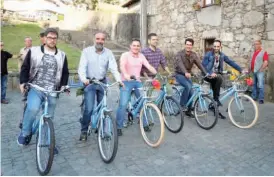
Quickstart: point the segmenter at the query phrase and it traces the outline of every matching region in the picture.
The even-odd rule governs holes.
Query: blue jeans
[[[116,116],[117,122],[117,127],[118,129],[122,129],[124,120],[126,115],[126,110],[131,94],[133,87],[135,90],[135,94],[136,98],[138,98],[140,97],[140,93],[137,88],[138,88],[142,87],[142,83],[138,81],[123,81],[125,88],[121,87],[120,90],[120,98],[119,105]]]
[[[104,92],[103,88],[99,85],[95,84],[90,84],[92,85],[88,85],[84,90],[84,104],[85,104],[82,122],[81,123],[81,130],[82,132],[86,132],[88,131],[88,127],[91,120],[91,116],[93,112],[93,110],[95,106],[95,96],[97,99],[97,104],[99,104],[103,98],[104,94]]]
[[[190,98],[191,98],[192,94],[192,81],[184,76],[185,75],[180,74],[176,74],[176,76],[175,77],[177,82],[183,87],[184,87],[183,93],[182,93],[180,101],[180,105],[182,106],[186,106],[187,103]],[[191,107],[191,103],[190,105],[187,107]]]
[[[24,137],[31,134],[33,122],[35,121],[36,117],[40,110],[41,106],[44,101],[44,93],[35,90],[31,88],[28,94],[27,99],[27,106],[24,114],[22,132]],[[49,116],[53,118],[56,105],[57,98],[55,97],[49,97],[48,100],[48,112]]]
[[[4,75],[2,76],[1,74],[1,101],[6,99],[6,95],[7,83],[8,75]]]
[[[264,100],[264,72],[256,72],[255,74],[254,72],[253,81],[252,97],[253,99],[257,99],[257,96],[259,100]],[[259,91],[259,95],[258,97],[258,93]]]

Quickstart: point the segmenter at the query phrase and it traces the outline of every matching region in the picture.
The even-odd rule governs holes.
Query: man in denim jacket
[[[218,106],[222,106],[221,102],[219,101],[220,89],[221,85],[223,81],[222,77],[218,74],[220,74],[223,72],[223,68],[224,62],[225,62],[232,67],[237,70],[241,73],[242,71],[241,67],[235,63],[235,62],[228,58],[225,54],[220,51],[221,47],[221,41],[217,40],[215,40],[214,43],[214,50],[212,51],[207,52],[203,59],[202,64],[203,66],[207,71],[210,75],[211,76],[205,79],[205,80],[209,82],[210,82],[213,92],[213,97],[216,102],[217,102]]]

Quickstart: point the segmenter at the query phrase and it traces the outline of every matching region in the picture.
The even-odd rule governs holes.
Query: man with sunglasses
[[[45,45],[38,46],[30,48],[28,52],[21,68],[20,77],[20,89],[22,93],[26,92],[24,85],[27,83],[31,83],[47,90],[60,90],[61,87],[67,85],[69,74],[67,58],[65,53],[56,47],[58,36],[58,31],[53,28],[48,28],[45,32]],[[32,125],[36,117],[39,112],[40,107],[43,101],[43,93],[31,88],[27,94],[27,106],[23,116],[23,126],[17,141],[19,145],[28,145],[30,141],[32,135],[31,133]],[[57,95],[53,95],[49,97],[49,101],[48,112],[53,118],[56,105],[57,99]],[[58,152],[55,147],[54,153],[57,154]]]
[[[221,75],[223,71],[223,67],[224,63],[225,62],[232,67],[237,70],[241,73],[243,69],[222,52],[221,51],[221,41],[219,40],[215,40],[214,43],[214,50],[206,53],[203,59],[202,64],[207,71],[210,75],[208,78],[205,78],[206,81],[210,83],[213,91],[213,97],[215,101],[216,101],[218,106],[222,106],[222,104],[219,99],[220,93],[220,88],[222,84],[223,80]],[[225,118],[224,116],[220,114],[220,118],[224,119]]]

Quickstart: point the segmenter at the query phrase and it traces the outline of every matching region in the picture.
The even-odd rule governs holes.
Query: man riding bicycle
[[[128,52],[123,53],[120,59],[120,68],[122,76],[122,79],[125,86],[124,88],[120,88],[120,98],[119,107],[117,111],[117,125],[118,131],[117,129],[118,136],[122,136],[122,130],[123,124],[126,114],[126,110],[132,90],[140,88],[142,85],[140,81],[140,74],[142,66],[144,66],[153,74],[157,74],[157,72],[148,62],[145,57],[140,51],[141,45],[140,40],[136,39],[133,39],[131,44],[130,47],[130,51]],[[140,95],[139,91],[136,90],[137,97],[137,99]]]
[[[119,84],[123,86],[121,79],[120,73],[118,71],[117,64],[114,56],[111,50],[104,47],[105,39],[106,37],[104,33],[99,32],[95,36],[95,41],[93,46],[88,47],[84,49],[81,55],[78,72],[80,80],[87,86],[84,90],[84,104],[85,104],[84,108],[83,118],[81,122],[81,130],[80,141],[87,141],[87,133],[89,124],[91,120],[91,117],[93,110],[95,102],[95,95],[97,99],[97,103],[100,103],[102,99],[104,94],[104,90],[98,85],[89,85],[90,80],[86,78],[95,79],[101,82],[106,83],[106,78],[107,72],[109,69],[114,76],[116,81],[121,83]]]
[[[56,29],[52,28],[48,28],[45,32],[45,45],[30,48],[27,54],[23,64],[21,68],[20,77],[20,89],[22,93],[25,93],[25,87],[24,87],[26,83],[31,83],[40,87],[46,90],[51,91],[60,90],[62,86],[67,85],[69,74],[67,58],[65,53],[56,47],[58,37],[58,33]],[[41,105],[44,100],[43,93],[31,88],[28,93],[27,98],[27,106],[23,116],[23,124],[21,132],[18,137],[17,141],[19,145],[28,145],[31,139],[31,132],[33,123],[39,111]],[[56,105],[57,97],[56,95],[50,95],[49,100],[48,113],[53,118]],[[55,147],[55,154],[59,152],[57,150]]]
[[[213,92],[213,97],[215,101],[216,101],[218,106],[222,106],[222,104],[219,100],[220,92],[220,88],[222,84],[223,80],[222,76],[219,74],[222,74],[223,70],[223,66],[224,62],[225,62],[232,67],[237,70],[241,73],[242,72],[242,68],[233,61],[229,59],[229,57],[224,54],[224,53],[220,51],[221,47],[221,41],[219,40],[215,40],[214,43],[214,51],[211,51],[207,52],[203,59],[202,64],[205,68],[210,75],[211,73],[211,77],[204,79],[208,82],[210,82]],[[220,118],[225,119],[225,118],[222,114],[218,114],[220,115]]]
[[[189,38],[185,40],[185,49],[177,53],[175,61],[175,76],[176,80],[180,85],[184,87],[183,93],[182,93],[180,101],[180,105],[182,106],[184,110],[187,110],[185,114],[190,117],[194,117],[192,113],[191,112],[191,105],[193,104],[190,104],[188,108],[184,107],[189,99],[190,99],[192,95],[192,90],[191,92],[192,87],[191,74],[190,74],[194,63],[201,71],[205,76],[207,73],[200,61],[197,54],[194,52],[192,50],[194,44],[194,40],[190,38]]]

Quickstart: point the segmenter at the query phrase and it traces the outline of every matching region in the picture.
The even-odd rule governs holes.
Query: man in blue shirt
[[[85,109],[83,114],[83,118],[81,124],[81,130],[80,141],[87,141],[87,133],[90,120],[93,111],[95,100],[96,95],[98,104],[102,100],[104,92],[100,86],[96,85],[89,85],[89,80],[86,78],[88,77],[91,79],[96,79],[106,84],[106,74],[109,69],[114,76],[116,81],[122,85],[120,73],[118,71],[117,64],[114,56],[111,50],[104,47],[105,38],[105,34],[101,33],[97,33],[95,36],[95,45],[91,46],[84,49],[81,55],[78,72],[80,80],[87,86],[84,90],[84,97]]]

